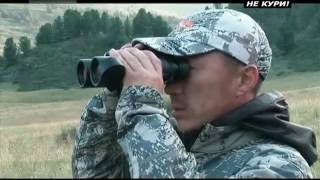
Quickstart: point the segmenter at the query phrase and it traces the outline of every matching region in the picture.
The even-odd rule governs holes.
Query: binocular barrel
[[[107,87],[111,91],[116,90],[120,91],[122,88],[122,82],[125,72],[125,67],[122,65],[115,59],[109,56],[96,56],[91,59],[80,59],[77,66],[77,72],[78,80],[80,87],[84,88],[93,87]],[[181,59],[180,60],[171,58],[171,60],[168,60],[164,57],[160,58],[162,64],[163,74],[163,79],[166,84],[172,83],[173,81],[185,79],[188,75],[189,71],[189,64],[185,61]]]
[[[95,56],[94,58],[90,59],[81,59],[78,63],[77,69],[78,81],[80,85],[80,87],[84,88],[93,87],[106,87],[111,91],[119,89],[121,89],[122,81],[125,72],[125,68],[116,60],[108,56]]]
[[[77,66],[77,73],[78,81],[80,85],[80,87],[93,87],[92,83],[91,82],[90,75],[90,71],[91,59],[80,59],[80,60]]]

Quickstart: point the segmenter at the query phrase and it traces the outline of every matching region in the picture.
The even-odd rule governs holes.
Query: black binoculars
[[[122,88],[122,81],[125,74],[125,67],[122,65],[115,59],[109,56],[96,56],[90,59],[80,59],[77,66],[77,74],[79,83],[81,88],[96,87],[107,87],[109,91],[117,90],[119,92]],[[189,65],[186,59],[180,57],[164,55],[156,55],[161,61],[163,72],[163,79],[166,85],[178,80],[183,80],[188,76],[189,72]]]

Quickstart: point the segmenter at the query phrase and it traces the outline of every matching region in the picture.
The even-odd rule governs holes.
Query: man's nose
[[[171,83],[167,85],[166,85],[165,89],[165,93],[171,95],[175,95],[181,93],[182,89],[182,85],[181,82],[175,82]]]

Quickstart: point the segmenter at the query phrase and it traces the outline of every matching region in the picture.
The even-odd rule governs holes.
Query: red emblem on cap
[[[193,26],[193,22],[189,20],[185,19],[185,20],[180,21],[179,26],[183,27],[190,28]]]

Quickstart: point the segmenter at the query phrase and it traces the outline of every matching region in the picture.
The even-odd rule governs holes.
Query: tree
[[[153,23],[155,19],[154,19],[153,15],[149,12],[147,12],[145,26],[145,36],[154,36],[153,29]]]
[[[314,28],[315,30],[312,35],[314,36],[312,37],[318,37],[318,36],[320,32],[320,11],[316,12],[318,13],[315,13],[313,18],[314,20]],[[318,6],[319,10],[320,10],[320,9]]]
[[[86,36],[88,35],[90,31],[91,25],[90,26],[91,19],[89,11],[85,11],[81,18],[81,27],[82,33]]]
[[[44,24],[44,25],[40,27],[39,32],[36,36],[36,45],[43,44],[47,44],[52,42],[53,40],[53,29],[51,24],[49,23],[48,23]]]
[[[90,11],[91,19],[91,29],[90,29],[93,34],[97,34],[96,33],[100,32],[100,28],[99,28],[101,20],[100,19],[100,15],[98,11],[96,10],[92,10]]]
[[[100,31],[104,33],[107,33],[110,27],[109,28],[110,24],[110,18],[107,12],[103,12],[101,16],[100,23]]]
[[[144,8],[140,8],[136,16],[134,18],[132,24],[132,34],[134,38],[139,37],[143,37],[152,36],[152,28],[151,21],[152,17],[150,13],[148,15]]]
[[[21,52],[25,55],[27,55],[31,48],[31,42],[29,38],[25,36],[21,36],[23,37],[20,37],[19,41],[19,45]]]
[[[130,22],[128,18],[128,16],[127,16],[124,22],[124,28],[125,34],[128,39],[131,39],[132,37],[132,32]]]
[[[285,20],[279,28],[279,34],[281,35],[278,39],[278,40],[277,44],[279,48],[283,53],[285,55],[289,53],[295,46],[295,36],[293,30],[296,29],[296,21],[295,23],[296,18],[292,11],[288,11],[290,12],[287,12]]]
[[[156,19],[155,17],[152,23],[153,24],[152,27],[152,32],[153,36],[164,36],[168,35],[168,34],[170,31],[171,30],[169,26],[166,21],[163,20],[161,16],[157,16]]]
[[[95,34],[99,32],[101,29],[101,24],[100,15],[98,11],[96,10],[91,10],[89,11],[85,11],[81,19],[81,28],[85,36],[86,35],[91,34]]]
[[[65,34],[64,24],[62,19],[61,16],[58,16],[54,21],[53,26],[52,24],[53,32],[53,40],[54,42],[58,42],[62,41],[66,39]]]
[[[0,56],[0,67],[4,66],[4,64],[5,58],[4,60],[3,56]],[[1,79],[0,78],[0,80],[1,80]]]
[[[110,25],[111,26],[107,35],[108,39],[110,45],[116,48],[119,47],[128,40],[125,34],[124,27],[123,23],[122,22],[118,16],[114,16],[116,17],[111,18]]]
[[[278,29],[281,34],[280,38],[281,37],[277,43],[279,48],[283,53],[285,55],[291,51],[295,45],[295,39],[294,34],[292,30],[288,31],[288,29],[284,26]]]
[[[8,66],[15,64],[17,61],[17,47],[15,43],[14,42],[14,41],[12,37],[7,39],[6,39],[4,48],[4,52],[3,53],[5,61],[5,65]]]
[[[63,21],[66,38],[68,39],[72,38],[77,37],[80,35],[81,29],[80,30],[81,22],[81,15],[78,11],[69,9],[67,10],[66,10],[63,16]]]

